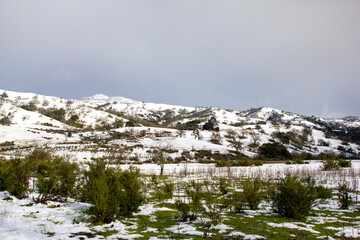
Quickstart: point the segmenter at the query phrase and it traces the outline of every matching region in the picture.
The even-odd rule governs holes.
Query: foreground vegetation
[[[331,189],[317,183],[313,176],[297,176],[290,173],[280,178],[236,178],[230,175],[226,177],[207,175],[189,175],[187,174],[170,176],[162,175],[141,175],[137,169],[122,170],[113,162],[102,159],[95,159],[85,166],[81,166],[63,157],[56,156],[44,149],[36,149],[25,158],[17,158],[9,160],[0,159],[0,191],[6,191],[18,198],[32,197],[30,203],[48,204],[54,201],[59,202],[78,201],[91,203],[84,213],[88,217],[75,220],[88,222],[90,226],[111,223],[117,220],[128,226],[128,234],[139,234],[141,239],[149,239],[150,237],[178,239],[188,238],[199,239],[241,239],[253,235],[254,239],[263,237],[267,239],[314,239],[320,236],[340,238],[346,239],[346,234],[337,228],[351,227],[355,229],[360,217],[359,209],[357,180],[351,185],[344,176],[343,180],[338,182],[337,187]],[[323,170],[336,171],[344,160],[336,160],[335,164],[329,161],[324,161]],[[109,236],[116,234],[115,230],[107,230],[104,226],[103,231],[90,233],[94,235]],[[4,199],[11,202],[13,198],[9,197]],[[334,219],[342,222],[341,227]],[[328,165],[336,166],[330,169]],[[146,212],[147,208],[153,211]]]

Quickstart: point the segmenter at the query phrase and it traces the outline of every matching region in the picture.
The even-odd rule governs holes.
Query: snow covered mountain
[[[147,103],[121,97],[111,97],[100,94],[78,100],[66,99],[29,93],[22,93],[10,91],[0,90],[0,143],[13,142],[20,144],[78,143],[89,140],[96,142],[103,138],[108,144],[119,145],[129,145],[140,144],[144,149],[154,147],[161,141],[171,142],[172,147],[180,152],[198,149],[224,152],[239,151],[248,156],[256,156],[261,146],[267,143],[278,142],[285,146],[290,152],[318,154],[332,152],[349,156],[360,156],[360,117],[348,117],[341,119],[324,119],[317,117],[308,117],[268,107],[257,108],[241,111],[226,110],[212,107],[190,107],[151,103]],[[136,138],[127,138],[129,131],[135,132]]]

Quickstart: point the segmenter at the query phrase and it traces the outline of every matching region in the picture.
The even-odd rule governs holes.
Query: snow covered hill
[[[1,90],[0,89],[0,94],[2,97],[2,103],[9,104],[17,108],[21,108],[33,112],[37,112],[43,115],[52,117],[63,122],[68,125],[82,125],[86,127],[94,127],[106,124],[112,124],[117,121],[124,121],[124,119],[115,115],[103,111],[95,108],[89,104],[78,100],[66,99],[55,97],[40,95],[32,93],[23,93]],[[6,109],[3,104],[1,107],[1,111],[11,113],[13,112]]]
[[[258,155],[259,147],[267,143],[278,142],[285,146],[290,152],[318,154],[332,152],[349,156],[360,156],[360,121],[358,117],[349,117],[341,119],[324,119],[317,117],[308,117],[268,107],[257,108],[241,111],[226,110],[212,107],[190,107],[151,103],[146,103],[122,97],[110,97],[100,94],[78,100],[66,99],[29,93],[22,93],[10,91],[0,90],[0,144],[8,141],[22,144],[79,143],[86,141],[97,142],[101,139],[114,146],[140,146],[131,153],[144,160],[148,159],[147,152],[165,142],[173,149],[179,152],[172,157],[181,157],[184,151],[203,150],[225,153],[231,152],[240,152],[248,156]]]

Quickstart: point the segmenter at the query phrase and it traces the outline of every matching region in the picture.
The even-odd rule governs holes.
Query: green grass
[[[179,218],[180,214],[176,211],[159,211],[154,214],[156,220],[151,222],[150,217],[151,216],[138,215],[137,220],[138,228],[136,229],[132,232],[130,233],[134,233],[143,235],[142,239],[149,239],[150,237],[162,235],[167,235],[169,234],[165,229],[173,226],[178,224],[177,219]],[[153,228],[157,229],[157,232],[145,232],[147,228]],[[184,237],[182,234],[180,240]]]
[[[152,237],[171,239],[182,239],[186,238],[197,239],[242,239],[242,237],[232,237],[227,236],[234,231],[238,231],[248,235],[250,234],[263,236],[267,239],[317,239],[321,236],[328,236],[336,238],[336,233],[339,231],[326,229],[326,227],[333,227],[340,228],[346,226],[356,226],[354,222],[358,222],[359,218],[360,212],[337,211],[325,209],[311,211],[309,217],[302,221],[281,217],[275,213],[262,213],[257,216],[251,216],[245,213],[237,214],[227,212],[223,213],[221,223],[233,228],[219,234],[219,230],[212,229],[210,224],[198,222],[189,222],[188,224],[195,227],[199,231],[204,233],[204,236],[194,236],[183,234],[178,234],[167,231],[165,229],[180,224],[179,219],[180,213],[177,211],[159,211],[153,214],[156,221],[150,222],[150,216],[138,216],[137,221],[138,227],[133,233],[144,235],[141,239],[148,239]],[[304,230],[294,229],[283,227],[271,227],[267,223],[294,223],[300,227],[306,227],[298,223],[315,225],[311,229],[319,232],[319,234]],[[322,224],[318,224],[317,220],[311,217],[332,217],[340,220],[347,221],[347,223],[329,222]],[[169,203],[159,203],[156,198],[152,197],[147,201],[154,203],[159,207],[165,207],[176,210],[175,204]],[[231,193],[237,188],[242,188],[243,180],[238,179],[231,181],[229,188]],[[217,202],[225,196],[216,191],[213,194],[213,201]],[[163,176],[157,179],[161,184],[164,180],[169,181],[173,180],[170,176]],[[145,232],[148,227],[157,229],[157,232]],[[150,188],[156,191],[156,186],[150,184]],[[177,192],[175,189],[173,197],[177,198]],[[210,184],[214,184],[218,179],[215,178]],[[176,184],[178,179],[173,179]],[[199,178],[198,182],[203,182]],[[264,210],[261,206],[259,210]]]

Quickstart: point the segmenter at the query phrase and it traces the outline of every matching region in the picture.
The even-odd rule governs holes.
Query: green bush
[[[58,109],[39,109],[39,112],[49,117],[61,122],[64,122],[65,120],[66,111],[62,108]]]
[[[323,169],[324,171],[335,170],[339,169],[341,167],[351,167],[351,165],[352,165],[350,160],[340,159],[327,159],[322,161],[323,165]]]
[[[157,191],[155,193],[155,197],[161,202],[165,200],[166,199],[170,199],[172,198],[175,187],[175,185],[173,183],[169,182],[165,182],[162,186],[158,187],[156,187]]]
[[[259,203],[263,200],[264,196],[263,188],[264,184],[263,181],[258,178],[254,178],[256,179],[247,179],[243,184],[243,197],[244,201],[248,203],[249,208],[252,210],[256,210]]]
[[[344,209],[348,209],[352,202],[351,198],[350,193],[352,190],[349,183],[344,181],[340,184],[339,185],[337,191],[338,189],[338,200],[341,205],[341,208]]]
[[[18,158],[9,160],[0,159],[0,191],[7,191],[18,198],[22,198],[26,197],[29,189],[29,181],[31,176],[32,168],[29,161],[26,159],[21,159]]]
[[[19,106],[22,108],[29,111],[36,111],[37,109],[37,107],[34,102],[31,102],[26,105]]]
[[[331,197],[331,191],[321,186],[315,186],[315,181],[313,178],[309,177],[301,179],[296,176],[287,175],[286,177],[281,179],[270,188],[268,197],[272,202],[272,206],[273,210],[281,216],[296,219],[302,219],[308,215],[311,209],[316,203],[316,199],[325,199]]]
[[[291,158],[291,154],[289,152],[286,148],[286,147],[280,144],[275,142],[276,143],[266,143],[262,145],[259,149],[259,153],[265,157],[268,158]]]
[[[257,166],[259,166],[263,163],[262,162],[261,160],[255,160],[247,158],[246,159],[238,160],[219,160],[215,162],[215,166],[218,167],[228,167],[245,166],[253,166],[255,163],[256,161]]]
[[[180,213],[180,221],[192,221],[196,219],[196,213],[193,209],[192,206],[193,206],[192,204],[188,204],[183,201],[179,200],[178,199],[175,203],[176,210],[177,209]]]
[[[122,171],[118,169],[111,168],[107,168],[104,162],[105,161],[97,160],[93,163],[89,164],[89,170],[84,172],[84,186],[82,192],[82,198],[93,204],[93,206],[88,211],[95,216],[94,222],[105,223],[110,222],[122,216],[131,216],[133,212],[137,210],[143,200],[143,196],[141,190],[141,183],[139,179],[139,171],[133,168],[125,171]]]
[[[243,192],[239,192],[237,191],[233,193],[230,198],[230,204],[232,208],[232,211],[236,213],[240,213],[244,211],[244,209],[245,201]]]
[[[36,175],[37,179],[36,184],[39,194],[37,198],[33,200],[38,203],[44,203],[50,200],[60,200],[70,196],[74,196],[76,182],[79,171],[79,166],[75,163],[71,163],[63,158],[59,157],[53,157],[49,159],[39,160],[38,159],[36,171]]]
[[[221,221],[222,217],[222,211],[223,213],[225,209],[222,207],[225,205],[218,204],[212,201],[207,201],[205,204],[206,208],[203,209],[202,215],[205,219],[206,218],[210,219],[210,223],[213,225],[216,225]]]
[[[340,168],[339,161],[338,161],[334,159],[329,159],[322,161],[323,165],[323,169],[324,171],[335,170]]]
[[[204,185],[207,185],[204,183],[197,182],[193,180],[191,182],[185,185],[185,193],[187,194],[191,201],[187,204],[181,201],[179,202],[177,207],[180,212],[182,215],[183,220],[186,220],[183,218],[189,219],[191,220],[196,219],[197,215],[195,214],[202,212],[203,210],[203,206],[202,201],[206,196],[207,195],[203,190]],[[188,217],[183,211],[185,210],[188,209]]]
[[[222,177],[220,178],[219,178],[218,182],[218,186],[221,193],[223,194],[227,194],[229,192],[230,182],[229,180],[223,177]]]
[[[350,160],[340,159],[338,161],[340,167],[351,167],[352,165],[351,161]]]

